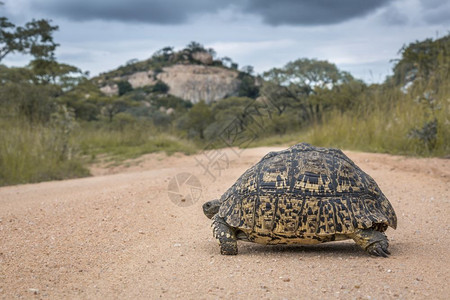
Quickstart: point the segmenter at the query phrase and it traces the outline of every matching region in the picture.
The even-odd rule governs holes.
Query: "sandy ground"
[[[162,298],[202,299],[228,298],[255,299],[308,299],[448,299],[450,292],[450,243],[449,239],[450,219],[450,160],[407,158],[389,155],[346,152],[361,168],[374,177],[395,208],[399,221],[397,230],[387,230],[392,254],[388,259],[370,257],[356,246],[352,240],[312,246],[265,246],[246,243],[239,243],[239,256],[220,256],[218,245],[212,237],[209,220],[202,213],[201,206],[204,201],[218,197],[248,168],[268,152],[280,148],[254,148],[236,154],[236,149],[213,153],[218,156],[221,163],[209,165],[211,174],[206,173],[199,162],[207,166],[206,157],[201,154],[192,156],[153,154],[128,163],[129,168],[119,167],[114,169],[94,168],[95,177],[80,179],[0,188],[0,299],[18,298],[137,299]],[[168,186],[174,177],[183,178],[182,173],[194,174],[185,185],[180,181],[180,191],[171,186],[173,202],[169,197]]]

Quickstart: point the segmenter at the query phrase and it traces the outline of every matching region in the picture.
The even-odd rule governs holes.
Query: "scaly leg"
[[[372,255],[377,256],[388,257],[389,252],[388,249],[389,244],[386,236],[384,233],[377,231],[373,229],[357,229],[353,235],[348,236],[353,239],[357,244],[367,252]]]
[[[228,225],[225,221],[216,214],[212,219],[213,221],[212,225],[213,229],[213,233],[214,237],[218,240],[220,246],[221,254],[226,255],[236,255],[238,252],[237,244],[237,240],[234,229]]]

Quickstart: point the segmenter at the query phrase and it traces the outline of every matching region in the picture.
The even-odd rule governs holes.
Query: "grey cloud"
[[[421,4],[423,11],[423,17],[426,22],[430,24],[450,24],[450,2],[447,0],[421,0]]]
[[[272,0],[250,0],[246,2],[245,11],[262,16],[265,22],[272,25],[280,25],[284,24],[299,25],[308,25],[331,24],[342,22],[353,18],[366,15],[389,2],[391,0],[373,0],[369,1],[359,0],[342,0],[338,1],[334,0],[280,0],[276,1]]]
[[[383,22],[387,22],[390,25],[406,25],[409,21],[409,20],[408,16],[404,13],[400,11],[395,7],[389,7],[389,8],[384,10],[384,11],[381,15]]]
[[[130,0],[126,1],[122,0],[81,0],[73,1],[47,0],[31,4],[33,8],[39,11],[49,13],[55,16],[62,16],[72,20],[79,20],[83,21],[90,20],[97,20],[135,22],[139,22],[157,24],[180,24],[185,22],[192,15],[197,13],[214,12],[228,5],[224,1],[192,0],[191,1],[181,0]]]
[[[448,0],[420,0],[421,4],[424,8],[431,7],[438,7],[444,5],[448,3]]]
[[[74,1],[46,0],[31,4],[33,8],[43,12],[76,20],[112,20],[130,22],[140,22],[156,24],[180,24],[184,23],[193,16],[204,13],[215,13],[222,9],[231,7],[238,12],[255,15],[261,17],[265,23],[272,25],[288,24],[293,25],[311,25],[339,23],[353,18],[366,15],[392,0],[307,0],[191,0],[130,0],[126,1],[120,0],[80,0]]]

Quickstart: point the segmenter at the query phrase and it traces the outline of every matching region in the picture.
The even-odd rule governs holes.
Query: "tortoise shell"
[[[242,231],[250,241],[266,244],[315,243],[344,239],[356,229],[374,228],[382,233],[389,226],[396,228],[397,219],[393,208],[372,177],[364,172],[340,150],[317,147],[302,143],[281,151],[268,153],[255,165],[246,171],[221,197],[219,214],[229,225]]]

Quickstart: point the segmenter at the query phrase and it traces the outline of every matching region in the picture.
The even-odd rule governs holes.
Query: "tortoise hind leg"
[[[213,226],[213,233],[214,237],[218,240],[220,246],[221,254],[226,255],[236,255],[238,252],[236,235],[234,229],[228,225],[225,221],[216,214],[213,218],[212,228]]]
[[[348,236],[351,238],[362,248],[367,252],[372,255],[377,256],[388,257],[389,253],[388,248],[389,244],[386,235],[382,232],[372,229],[359,229],[355,231],[355,233]]]

